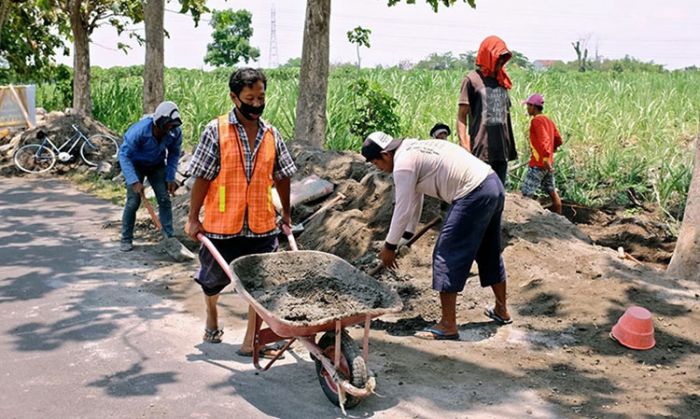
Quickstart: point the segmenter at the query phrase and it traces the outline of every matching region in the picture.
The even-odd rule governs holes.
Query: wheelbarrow
[[[359,270],[343,259],[331,254],[317,251],[299,251],[249,255],[238,258],[228,265],[210,241],[201,234],[197,235],[231,279],[239,295],[254,309],[255,327],[253,343],[253,363],[258,370],[266,371],[297,340],[309,351],[316,366],[316,371],[321,388],[329,400],[343,410],[354,407],[362,400],[374,392],[376,381],[368,366],[368,344],[371,319],[389,313],[395,313],[402,309],[401,299],[395,291]],[[282,307],[266,306],[257,298],[267,290],[289,286],[311,278],[315,282],[302,284],[306,290],[324,287],[321,281],[331,278],[340,278],[344,281],[350,281],[355,290],[352,296],[366,298],[374,302],[369,306],[361,305],[339,310],[337,305],[328,312],[324,312],[324,297],[299,301],[305,306],[312,306],[315,317],[295,317],[294,313],[285,316],[279,315]],[[260,350],[271,342],[286,341],[280,351],[263,367],[260,363]],[[364,324],[364,330],[361,350],[345,329],[358,324]],[[262,329],[263,320],[269,327]],[[345,298],[336,293],[335,298]]]

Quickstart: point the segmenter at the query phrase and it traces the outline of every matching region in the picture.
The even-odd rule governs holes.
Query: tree
[[[580,72],[585,72],[589,66],[588,61],[588,50],[586,46],[588,40],[584,39],[571,43],[577,55],[578,68]]]
[[[143,67],[143,113],[152,113],[165,96],[165,85],[163,81],[165,64],[164,49],[165,42],[163,21],[165,17],[165,0],[145,0],[143,7],[143,17],[146,36],[146,54]]]
[[[301,67],[301,57],[294,57],[296,58],[291,58],[284,64],[279,67],[283,68],[297,68]]]
[[[212,36],[214,41],[207,45],[207,53],[203,62],[216,66],[235,66],[241,59],[247,63],[251,60],[257,60],[260,55],[259,50],[251,46],[249,41],[253,34],[253,30],[251,26],[252,15],[249,11],[245,10],[234,11],[230,10],[214,11],[212,16],[211,25],[214,29]]]
[[[415,68],[427,70],[463,70],[474,67],[468,67],[469,62],[474,63],[473,54],[474,53],[461,54],[459,58],[453,56],[451,52],[446,52],[441,54],[437,53],[433,53],[424,59],[415,64]],[[470,55],[471,54],[472,59],[468,60]]]
[[[299,79],[299,94],[297,102],[294,136],[295,140],[303,144],[321,148],[325,142],[327,89],[329,68],[329,39],[331,0],[307,0],[304,34],[302,50],[302,61]]]
[[[152,113],[164,97],[164,18],[165,0],[146,0],[143,5],[144,11],[145,37],[144,83],[143,100],[143,113]]]
[[[320,147],[324,143],[326,124],[326,107],[329,55],[330,0],[307,0],[306,15],[299,86],[299,97],[296,110],[295,140],[303,144]],[[459,0],[425,0],[436,12],[440,5],[449,7]],[[461,1],[475,8],[475,0],[463,0]],[[393,6],[403,0],[388,0],[388,5]],[[404,0],[409,4],[414,4],[417,0]]]
[[[2,32],[2,28],[10,12],[11,6],[11,1],[9,0],[0,0],[0,33]]]
[[[415,67],[415,64],[410,61],[411,60],[403,59],[405,60],[400,60],[397,66],[397,68],[401,69],[402,70],[410,70]]]
[[[449,7],[456,3],[459,0],[425,0],[432,8],[436,13],[441,3],[444,7]],[[467,3],[473,8],[477,7],[476,6],[475,0],[462,0],[462,2]],[[396,4],[401,3],[403,0],[388,0],[388,5],[393,6]],[[406,4],[415,4],[417,0],[405,0]]]
[[[89,4],[83,7],[82,0],[66,0],[64,6],[69,15],[69,19],[73,36],[73,68],[74,72],[73,89],[73,109],[76,113],[91,116],[92,112],[92,108],[90,78],[90,69],[89,36],[97,26],[98,18],[103,17],[103,13],[107,13],[107,9],[101,10],[98,8],[105,5],[96,4],[97,9],[92,9]]]
[[[512,57],[507,64],[511,65],[526,69],[530,69],[534,66],[525,55],[519,51],[511,50]]]
[[[382,131],[390,135],[396,135],[400,134],[400,119],[397,110],[399,104],[398,100],[385,91],[380,83],[360,78],[351,84],[350,89],[353,100],[353,105],[352,110],[348,116],[350,131],[361,144],[366,136],[375,131]]]
[[[351,31],[348,31],[347,34],[348,41],[356,45],[358,61],[357,66],[359,70],[361,66],[360,47],[363,46],[370,49],[369,36],[372,30],[363,28],[360,26],[358,26]]]
[[[700,281],[700,270],[697,269],[700,264],[700,134],[696,139],[694,165],[692,177],[687,197],[683,220],[674,252],[666,272],[673,276],[696,281]]]
[[[76,113],[90,116],[92,112],[92,107],[90,83],[90,55],[89,50],[90,36],[97,27],[106,24],[113,25],[120,35],[126,28],[126,24],[131,16],[138,16],[141,9],[141,0],[37,0],[37,6],[45,13],[58,9],[67,14],[72,34],[73,48],[73,109]],[[125,50],[128,46],[118,42],[118,48]],[[131,32],[128,36],[137,38],[140,36],[135,32]]]
[[[144,79],[143,113],[152,113],[157,105],[164,100],[165,91],[164,84],[164,38],[166,34],[163,23],[165,7],[165,0],[145,0],[143,7],[143,17],[145,29],[145,46]],[[191,14],[195,23],[195,27],[198,25],[201,15],[209,10],[206,6],[206,0],[179,0],[181,7],[180,14]],[[136,14],[131,17],[136,21],[139,17],[138,10],[135,10]]]
[[[60,10],[51,10],[43,11],[37,7],[37,1],[25,0],[20,5],[16,2],[4,1],[0,6],[3,10],[4,18],[0,16],[3,23],[0,27],[0,54],[7,62],[8,69],[3,71],[3,78],[7,81],[19,79],[28,81],[43,78],[54,68],[53,58],[58,50],[62,48],[66,54],[68,53],[61,35],[67,35],[70,31],[68,26],[65,22],[65,17]]]

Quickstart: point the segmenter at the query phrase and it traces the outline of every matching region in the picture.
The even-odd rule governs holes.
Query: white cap
[[[175,126],[179,126],[182,124],[179,111],[177,106],[174,102],[170,101],[164,101],[158,105],[153,115],[153,121],[159,128],[163,128],[168,125],[175,123]]]

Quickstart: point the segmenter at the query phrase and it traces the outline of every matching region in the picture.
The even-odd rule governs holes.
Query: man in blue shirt
[[[141,193],[143,189],[143,180],[147,177],[156,195],[158,202],[160,220],[164,234],[169,237],[173,236],[172,209],[169,194],[173,194],[177,188],[175,175],[182,143],[181,121],[179,111],[175,103],[166,101],[158,105],[154,113],[131,125],[126,132],[119,153],[120,166],[127,186],[127,199],[123,213],[120,250],[125,252],[133,250],[132,240],[136,214],[141,202]]]

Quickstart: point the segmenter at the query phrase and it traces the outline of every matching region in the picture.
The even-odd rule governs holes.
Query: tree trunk
[[[144,113],[152,113],[160,102],[164,101],[164,0],[146,0],[144,7],[144,15],[146,47],[145,52],[143,106]]]
[[[10,10],[10,5],[11,1],[9,0],[0,0],[0,33],[2,32],[2,28],[7,17],[8,17]]]
[[[81,12],[81,0],[70,0],[69,5],[70,22],[74,41],[74,63],[73,94],[73,112],[87,116],[92,116],[91,88],[90,87],[90,57],[88,27],[87,17],[84,17]]]
[[[700,243],[699,228],[700,230],[700,135],[696,140],[693,172],[692,178],[687,197],[683,220],[676,246],[671,260],[667,270],[668,274],[686,279],[698,281],[700,280]]]
[[[297,101],[295,129],[294,134],[295,140],[307,146],[322,147],[325,141],[326,122],[326,108],[329,67],[329,35],[331,0],[307,0],[306,14],[299,85],[299,96]]]

